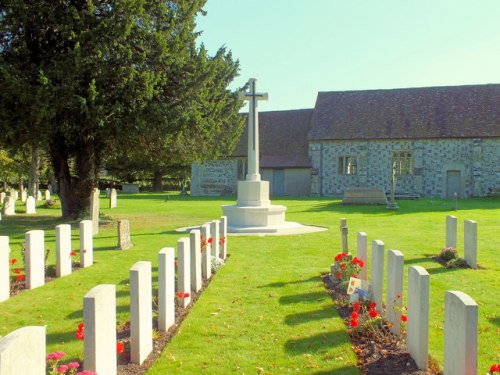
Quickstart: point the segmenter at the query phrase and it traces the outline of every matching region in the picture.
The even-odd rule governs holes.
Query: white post
[[[342,244],[342,252],[347,253],[348,253],[348,234],[347,219],[345,218],[341,218],[340,221],[341,242]]]
[[[227,243],[228,239],[227,222],[227,218],[226,216],[222,216],[220,220],[221,223],[220,226],[221,237],[223,238],[223,242],[221,248],[220,257],[225,260],[227,257]]]
[[[202,287],[201,259],[200,232],[199,230],[194,230],[190,232],[190,248],[191,284],[191,288],[194,292],[198,292]]]
[[[210,223],[211,227],[212,239],[213,239],[212,243],[211,254],[214,257],[219,258],[219,232],[220,222],[219,220],[215,220]]]
[[[472,268],[477,268],[477,222],[470,220],[465,220],[464,225],[464,258],[468,265]]]
[[[99,202],[100,191],[98,188],[94,188],[91,195],[91,209],[92,231],[93,235],[98,234],[99,221],[100,201]]]
[[[117,206],[117,192],[115,188],[111,189],[109,199],[109,208],[116,208]]]
[[[89,370],[98,374],[116,374],[117,370],[116,341],[116,286],[111,284],[102,284],[92,288],[83,298],[84,312],[84,369]]]
[[[130,338],[131,362],[141,365],[153,349],[152,326],[152,292],[151,269],[151,262],[139,261],[134,264],[130,271]]]
[[[61,224],[56,227],[56,277],[62,277],[66,275],[71,274],[72,270],[71,249],[71,224]]]
[[[44,241],[44,230],[33,230],[26,232],[25,236],[26,248],[25,252],[26,270],[26,289],[34,289],[45,284],[45,267],[44,260],[45,262]]]
[[[180,299],[180,307],[186,308],[189,304],[191,300],[191,296],[190,295],[191,291],[190,284],[191,280],[190,273],[190,242],[189,238],[182,238],[178,240],[178,292],[182,292],[182,296]]]
[[[386,300],[386,320],[392,324],[392,332],[398,335],[400,333],[401,313],[400,309],[402,306],[403,282],[404,268],[404,256],[400,251],[396,250],[388,250],[387,269]]]
[[[415,361],[419,369],[426,370],[428,367],[428,335],[429,313],[429,274],[422,266],[410,266],[408,270],[408,283],[407,300],[408,304],[407,339],[407,349],[411,356]]]
[[[447,216],[446,217],[446,247],[452,247],[456,249],[457,249],[457,219],[455,216],[449,215]]]
[[[0,302],[7,300],[10,296],[10,279],[9,275],[10,255],[9,236],[0,236]]]
[[[358,232],[357,235],[357,256],[358,258],[363,260],[364,264],[364,266],[361,270],[359,276],[360,280],[367,280],[368,278],[368,271],[367,273],[368,264],[367,259],[368,261],[367,248],[367,234],[364,232]]]
[[[158,270],[158,327],[159,331],[167,331],[175,322],[175,248],[162,248],[159,253]]]
[[[444,331],[445,339],[444,352],[444,375],[476,375],[478,371],[478,305],[472,298],[463,292],[455,291],[447,291],[445,295],[445,322]]]
[[[82,220],[79,225],[80,235],[80,259],[81,267],[84,268],[91,266],[93,263],[93,234],[92,220]]]
[[[11,374],[20,375],[45,375],[46,361],[45,362],[46,350],[46,331],[45,327],[31,326],[27,326],[16,330],[0,338],[0,374],[11,375]]]
[[[377,240],[372,240],[372,248],[371,269],[370,276],[372,287],[372,301],[376,303],[376,310],[380,313],[382,313],[382,304],[384,273],[384,245],[383,241]]]
[[[209,279],[211,276],[211,247],[209,242],[208,244],[208,240],[210,237],[210,225],[208,224],[203,224],[201,227],[201,235],[206,243],[206,247],[203,254],[202,255],[202,277],[205,279]]]

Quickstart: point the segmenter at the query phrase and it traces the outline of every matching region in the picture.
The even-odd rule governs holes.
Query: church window
[[[407,151],[399,151],[393,153],[393,169],[396,175],[396,176],[409,175],[413,174],[413,162],[412,153]]]
[[[357,173],[357,157],[353,156],[344,156],[339,158],[338,171],[340,175],[356,175]]]

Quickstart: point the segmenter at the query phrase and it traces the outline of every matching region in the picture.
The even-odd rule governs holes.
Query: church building
[[[393,174],[396,174],[396,194],[450,199],[456,192],[459,198],[485,196],[490,192],[500,190],[500,84],[334,92],[319,92],[314,109],[259,112],[260,141],[260,164],[262,179],[270,182],[270,196],[342,196],[345,190],[352,187],[378,188],[389,192]],[[236,195],[237,181],[245,179],[246,165],[247,133],[245,129],[232,155],[224,160],[210,161],[192,166],[191,192],[193,196],[214,195]]]

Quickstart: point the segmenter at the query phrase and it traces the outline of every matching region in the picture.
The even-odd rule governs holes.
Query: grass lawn
[[[400,208],[397,212],[387,211],[384,207],[342,206],[337,200],[309,198],[301,199],[279,199],[272,202],[288,206],[287,220],[330,227],[328,231],[306,235],[253,237],[233,236],[228,239],[230,258],[198,301],[157,363],[148,372],[152,374],[177,373],[332,373],[357,373],[355,358],[342,321],[337,315],[319,277],[322,271],[326,273],[340,247],[339,218],[347,217],[350,249],[355,252],[356,232],[367,232],[369,240],[378,239],[384,241],[387,249],[398,249],[405,254],[405,266],[422,265],[431,274],[430,285],[431,296],[429,352],[442,366],[443,360],[444,294],[446,290],[460,290],[470,295],[479,305],[479,373],[486,373],[491,364],[500,362],[500,301],[499,297],[500,198],[460,200],[458,211],[450,211],[450,202],[443,200],[398,201]],[[107,198],[101,197],[101,213],[107,221],[94,239],[94,265],[34,290],[24,292],[0,304],[0,336],[26,325],[47,325],[47,351],[63,350],[73,359],[82,359],[84,344],[73,337],[78,323],[83,321],[82,298],[93,286],[103,283],[117,284],[117,316],[120,325],[129,319],[129,268],[138,260],[150,260],[153,264],[153,283],[157,282],[157,253],[163,247],[176,247],[176,242],[183,234],[175,232],[175,228],[198,224],[221,216],[220,205],[232,203],[234,199],[185,197],[163,194],[145,193],[134,195],[118,195],[118,208],[109,210]],[[478,222],[478,270],[462,269],[447,270],[427,257],[440,251],[445,241],[445,217],[449,213],[459,218],[458,251],[463,256],[463,220],[470,219]],[[19,214],[14,217],[4,217],[0,223],[0,235],[10,235],[11,255],[20,261],[14,267],[22,267],[20,245],[27,230],[46,229],[46,248],[50,248],[49,264],[55,264],[55,226],[61,223],[58,208],[39,208],[36,215]],[[133,249],[125,251],[116,251],[116,219],[130,219]],[[78,224],[73,222],[73,249],[78,249]]]

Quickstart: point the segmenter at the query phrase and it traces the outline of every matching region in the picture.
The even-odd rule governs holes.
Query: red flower
[[[358,259],[358,266],[361,268],[365,267],[364,266],[364,261],[362,259]]]
[[[20,268],[16,268],[14,271],[14,273],[19,274],[21,273],[21,269]]]
[[[358,278],[358,275],[357,274],[353,274],[352,277],[354,278]]]
[[[401,318],[402,322],[407,322],[407,315],[403,314],[402,313]]]
[[[212,244],[213,240],[212,238],[209,238],[207,242],[211,244]]]
[[[23,281],[25,277],[24,275],[18,274],[16,278],[17,280],[18,281]]]
[[[79,331],[83,331],[84,329],[84,324],[83,322],[78,324],[78,329]]]
[[[341,274],[340,273],[336,273],[335,276],[337,278],[341,278]]]
[[[358,321],[356,319],[352,319],[350,320],[350,324],[353,328],[357,328],[359,325]]]
[[[118,354],[122,354],[124,352],[125,348],[125,346],[123,342],[118,341],[117,344],[117,352]]]
[[[341,264],[340,267],[341,270],[344,270],[346,266],[346,264]]]
[[[82,331],[78,331],[75,333],[75,337],[79,340],[82,340],[83,342],[84,338],[84,332]]]
[[[16,258],[12,258],[10,261],[11,264],[16,264],[17,263],[17,259]]]
[[[83,251],[84,255],[87,251],[88,250],[84,249]]]
[[[67,364],[68,368],[71,369],[78,369],[80,365],[79,362],[74,361],[76,362],[71,362]]]
[[[71,251],[71,256],[73,256],[73,257],[77,255],[78,254],[74,251]]]
[[[183,292],[177,292],[177,297],[179,298],[183,298]]]
[[[357,312],[361,311],[360,310],[360,306],[359,302],[355,302],[353,305],[353,309]]]
[[[378,316],[378,312],[374,309],[370,309],[369,314],[370,317],[373,318],[377,317]]]
[[[375,308],[377,304],[375,303],[377,302],[371,302],[369,306],[370,310],[371,309]]]
[[[222,246],[225,242],[225,237],[220,237],[219,242]]]
[[[351,318],[353,319],[357,319],[359,315],[357,311],[353,311],[351,314]]]
[[[66,365],[63,365],[59,366],[56,370],[56,372],[61,373],[66,373],[67,369],[68,371],[68,366]]]
[[[183,297],[186,298],[190,297],[190,293],[184,293]]]
[[[500,372],[500,364],[495,364],[491,366],[490,369],[490,373],[499,372]]]
[[[400,299],[401,298],[401,294],[397,294],[396,298],[397,296],[397,299]]]

